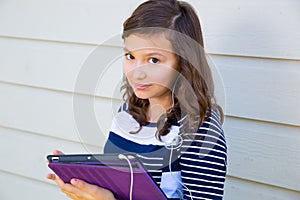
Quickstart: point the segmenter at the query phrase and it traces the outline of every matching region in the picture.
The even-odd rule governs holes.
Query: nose
[[[146,78],[146,76],[145,67],[144,67],[140,65],[136,67],[133,71],[133,78],[137,80],[141,80]]]

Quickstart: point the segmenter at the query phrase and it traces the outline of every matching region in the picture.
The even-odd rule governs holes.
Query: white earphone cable
[[[129,199],[132,200],[133,192],[133,182],[134,184],[133,175],[133,170],[132,165],[129,159],[129,155],[128,157],[123,154],[120,154],[118,155],[119,159],[122,159],[127,161],[130,169],[130,188],[129,195]]]

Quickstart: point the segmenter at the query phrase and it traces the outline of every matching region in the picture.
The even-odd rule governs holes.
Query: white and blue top
[[[186,137],[183,133],[180,138],[181,142],[174,146],[165,145],[178,136],[179,132],[179,123],[171,126],[169,134],[162,137],[162,141],[159,141],[156,136],[156,123],[147,123],[138,133],[134,134],[128,132],[139,129],[139,124],[129,113],[127,104],[123,104],[119,111],[114,118],[107,142],[105,143],[104,153],[135,153],[143,163],[147,170],[165,193],[169,199],[191,199],[196,200],[201,199],[207,199],[220,200],[223,198],[227,161],[227,148],[224,133],[221,125],[219,116],[216,112],[212,112],[212,115],[206,119],[196,133],[193,134],[194,138]]]

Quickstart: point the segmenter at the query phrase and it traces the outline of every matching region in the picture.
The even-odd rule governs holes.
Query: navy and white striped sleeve
[[[217,200],[223,199],[225,178],[226,174],[227,158],[227,148],[224,133],[218,117],[217,113],[213,112],[211,117],[203,123],[196,134],[196,138],[190,139],[185,139],[182,146],[180,163],[181,169],[181,175],[183,186],[184,199],[191,199],[196,200],[200,199],[206,200],[210,199]]]

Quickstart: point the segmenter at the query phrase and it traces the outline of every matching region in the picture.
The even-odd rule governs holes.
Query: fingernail
[[[75,179],[75,178],[71,180],[71,183],[74,185],[78,183],[78,179]]]

